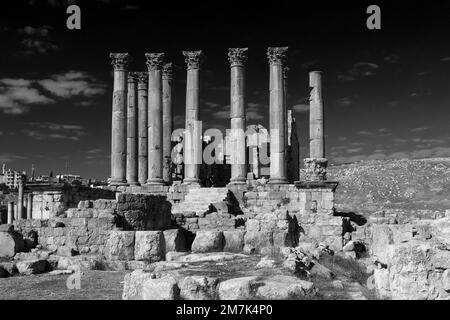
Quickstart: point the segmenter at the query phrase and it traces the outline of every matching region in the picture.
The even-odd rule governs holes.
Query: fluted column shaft
[[[112,114],[111,163],[111,176],[110,185],[126,185],[126,165],[127,143],[127,69],[130,58],[127,53],[111,53],[110,57],[114,66],[114,86],[113,97]]]
[[[172,146],[171,137],[173,129],[173,115],[172,90],[173,68],[173,64],[171,63],[164,64],[162,78],[163,85],[162,89],[163,93],[163,178],[166,183],[170,183],[172,179],[171,174],[171,164],[172,166],[171,154]]]
[[[187,77],[186,100],[186,120],[184,152],[185,174],[183,183],[188,184],[200,184],[199,173],[200,166],[202,159],[202,152],[201,127],[199,121],[199,103],[200,81],[200,66],[202,58],[202,51],[183,51],[183,55],[185,56],[185,61],[187,65]]]
[[[245,96],[245,64],[247,57],[248,48],[230,48],[229,50],[228,57],[231,69],[230,84],[230,107],[231,129],[231,175],[230,184],[246,184],[247,168],[247,161],[245,137],[246,124],[245,113],[245,105],[246,101]]]
[[[148,139],[147,137],[148,131],[148,72],[140,72],[138,75],[138,143],[138,182],[142,185],[147,182],[148,174]]]
[[[33,195],[32,193],[28,193],[27,198],[27,219],[32,219],[32,209],[33,199]]]
[[[287,183],[286,175],[285,148],[286,142],[285,133],[286,120],[285,113],[285,94],[283,70],[283,66],[287,50],[287,47],[268,48],[267,54],[270,66],[270,81],[269,85],[270,91],[270,103],[269,107],[270,111],[270,176],[269,183],[278,184],[282,184]]]
[[[310,158],[325,158],[324,145],[324,132],[323,111],[322,92],[322,88],[321,71],[314,71],[310,73],[310,87],[312,87],[310,98]]]
[[[131,71],[128,75],[128,88],[127,93],[128,97],[127,120],[127,155],[126,168],[127,166],[126,175],[127,183],[130,185],[138,185],[138,117],[137,110],[138,106],[137,85],[137,74]]]
[[[312,71],[310,74],[310,85],[311,89],[310,100],[310,157],[304,159],[305,173],[305,180],[310,181],[317,181],[326,180],[326,172],[328,161],[325,157],[324,126],[324,118],[322,94],[322,73],[319,71]]]
[[[20,220],[24,218],[23,212],[24,206],[24,182],[21,181],[18,186],[18,198],[17,209],[18,211],[17,216],[18,220]]]
[[[7,222],[8,224],[12,224],[14,220],[14,202],[8,202],[7,213]]]
[[[163,53],[148,53],[144,55],[147,57],[148,77],[148,143],[148,175],[147,184],[159,185],[163,184],[163,159],[162,146],[163,142],[162,119],[162,70],[164,55]]]

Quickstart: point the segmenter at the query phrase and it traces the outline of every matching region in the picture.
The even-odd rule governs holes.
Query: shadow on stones
[[[351,221],[354,222],[359,226],[365,225],[367,223],[367,219],[362,215],[352,212],[336,212],[332,215],[337,216],[348,218],[350,222]]]

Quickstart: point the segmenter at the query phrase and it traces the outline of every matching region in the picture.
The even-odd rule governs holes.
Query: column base
[[[272,178],[273,177],[269,178],[268,184],[287,184],[288,182],[287,178],[283,177],[274,177]]]
[[[200,179],[196,178],[186,178],[184,179],[183,180],[182,185],[198,186],[197,185],[200,187],[201,186],[201,182]]]
[[[139,186],[142,185],[138,182],[129,182],[129,186]]]
[[[231,178],[229,184],[230,185],[236,185],[236,184],[240,185],[245,184],[247,183],[247,179],[243,177],[234,177],[236,178]]]
[[[323,181],[327,179],[326,176],[328,161],[326,158],[305,158],[304,160],[305,172],[305,181]]]
[[[111,180],[109,184],[111,186],[128,186],[128,184],[126,180]]]
[[[153,179],[148,179],[146,183],[146,185],[164,185],[164,183],[163,179],[159,178],[151,178]]]

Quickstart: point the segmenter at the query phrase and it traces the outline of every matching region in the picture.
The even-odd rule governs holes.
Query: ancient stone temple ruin
[[[66,268],[73,263],[87,267],[101,266],[107,269],[140,269],[152,262],[165,260],[171,252],[230,252],[250,254],[266,253],[281,248],[294,247],[303,242],[320,244],[336,251],[342,250],[346,219],[334,213],[334,194],[338,183],[326,180],[327,161],[325,157],[322,90],[322,74],[318,71],[310,72],[310,155],[304,160],[305,172],[300,175],[297,129],[292,111],[287,109],[287,72],[286,59],[287,47],[269,47],[267,53],[269,70],[270,110],[270,127],[266,129],[259,125],[246,126],[245,70],[248,48],[230,48],[228,54],[230,65],[230,130],[214,156],[219,159],[214,168],[230,174],[222,186],[204,187],[204,172],[214,171],[204,163],[203,152],[210,142],[208,133],[202,132],[200,113],[200,80],[203,51],[182,51],[186,65],[186,98],[185,127],[181,135],[172,134],[173,103],[172,92],[181,88],[172,88],[173,63],[165,61],[164,53],[145,53],[147,71],[129,71],[131,57],[126,53],[110,53],[114,74],[112,108],[111,157],[110,185],[96,188],[75,187],[62,184],[44,187],[22,186],[19,193],[18,215],[7,222],[13,227],[0,234],[11,243],[9,251],[2,252],[2,256],[10,256],[37,245],[53,253],[53,267]],[[29,200],[26,215],[22,212],[24,197]],[[60,257],[80,253],[69,260]],[[267,154],[269,161],[262,161]]]

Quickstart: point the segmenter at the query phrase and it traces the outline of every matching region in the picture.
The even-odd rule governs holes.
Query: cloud
[[[61,124],[49,122],[30,122],[29,124],[33,129],[24,129],[23,132],[26,135],[32,138],[37,140],[56,139],[64,139],[78,141],[82,136],[86,135],[86,131],[84,127],[79,125],[65,124]]]
[[[296,104],[291,107],[294,111],[300,113],[304,113],[309,112],[310,107],[309,104]]]
[[[69,71],[62,74],[56,74],[44,79],[4,78],[0,80],[0,111],[7,114],[22,114],[29,111],[32,106],[37,105],[50,104],[54,103],[58,100],[66,100],[72,98],[91,98],[106,93],[106,86],[87,73],[76,71]],[[78,104],[82,105],[92,104],[89,100],[85,100]]]
[[[301,68],[306,69],[307,69],[315,65],[317,65],[318,61],[319,60],[311,60],[306,62],[302,64],[301,63]]]
[[[392,54],[387,56],[382,59],[386,62],[394,64],[398,62],[400,58],[399,56],[395,54]]]
[[[261,104],[256,104],[252,106],[248,105],[246,112],[246,119],[249,120],[261,120],[265,118],[264,114],[268,111],[268,106],[260,105]]]
[[[410,132],[420,132],[425,131],[430,129],[430,127],[426,126],[422,127],[418,127],[410,129]]]
[[[54,29],[49,26],[34,27],[30,26],[26,26],[17,30],[19,35],[24,37],[21,41],[21,46],[23,49],[23,54],[27,55],[46,54],[59,50],[59,47],[53,41],[50,36],[50,32]]]
[[[445,62],[450,61],[450,56],[446,56],[448,57],[444,57],[440,59],[440,61]]]
[[[338,79],[342,81],[353,81],[357,79],[358,78],[369,77],[374,75],[377,69],[379,69],[379,65],[369,62],[356,62],[349,70],[348,69],[346,74],[342,74],[338,75]]]
[[[101,153],[105,150],[98,148],[94,149],[92,149],[85,152],[88,154],[96,154]]]
[[[0,110],[7,114],[21,114],[27,112],[32,105],[53,103],[54,100],[40,92],[35,86],[33,81],[30,80],[5,78],[0,80]]]
[[[361,135],[371,136],[374,135],[372,132],[363,130],[361,131],[359,131],[358,134]]]
[[[44,79],[37,81],[38,84],[54,95],[63,98],[70,98],[74,96],[78,96],[91,97],[102,94],[106,92],[106,88],[105,84],[99,82],[87,73],[72,70],[62,74],[56,74],[47,79]]]
[[[344,97],[339,99],[336,101],[340,106],[349,106],[353,104],[353,101],[348,97]]]
[[[183,115],[175,115],[173,118],[173,124],[175,128],[184,128],[185,126],[185,116]]]
[[[14,153],[3,153],[5,154],[0,154],[0,163],[9,163],[17,160],[21,160],[26,159],[26,157],[19,155],[18,155]]]

